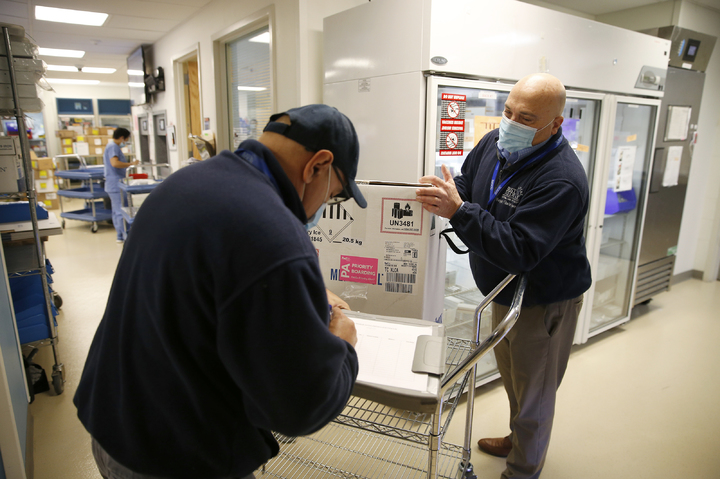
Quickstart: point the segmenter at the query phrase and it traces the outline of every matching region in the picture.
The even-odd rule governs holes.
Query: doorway
[[[199,72],[200,64],[197,47],[174,60],[175,76],[177,83],[177,91],[182,92],[177,97],[178,105],[178,144],[179,166],[181,167],[187,164],[189,158],[200,160],[201,156],[189,135],[200,136],[203,130],[201,101],[200,97],[201,85]]]

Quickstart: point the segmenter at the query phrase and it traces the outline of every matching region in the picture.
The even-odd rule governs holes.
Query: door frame
[[[178,164],[172,169],[175,171],[181,167],[183,161],[188,159],[191,152],[188,149],[186,140],[189,134],[186,127],[187,120],[185,109],[185,92],[184,87],[183,64],[189,60],[196,59],[198,66],[198,85],[200,104],[200,119],[204,118],[202,95],[203,90],[202,83],[202,66],[199,42],[192,45],[172,58],[175,88],[176,93],[175,97],[177,141],[177,160]]]

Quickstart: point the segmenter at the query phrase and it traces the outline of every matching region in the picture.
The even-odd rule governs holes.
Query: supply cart
[[[510,274],[483,300],[476,310],[475,341],[442,337],[448,343],[440,351],[447,353],[443,362],[449,371],[428,380],[428,393],[409,392],[401,388],[357,383],[345,409],[336,419],[319,431],[309,436],[290,438],[274,433],[280,444],[280,453],[255,473],[257,478],[268,477],[288,478],[311,477],[315,479],[335,477],[359,479],[391,478],[476,479],[470,459],[476,363],[504,337],[518,320],[527,278],[521,276],[518,280],[511,308],[496,329],[480,342],[479,331],[482,310],[516,277]],[[458,403],[464,391],[468,391],[464,445],[456,445],[444,442],[444,437]],[[422,356],[426,358],[433,355],[429,346]]]
[[[123,196],[123,205],[122,210],[124,232],[127,236],[128,229],[132,224],[139,208],[133,204],[133,195],[140,194],[149,194],[163,179],[137,178],[129,177],[120,182],[119,186]]]
[[[91,166],[72,170],[64,170],[56,171],[56,177],[69,180],[77,180],[81,182],[82,186],[75,188],[60,189],[57,194],[60,198],[60,205],[62,221],[62,227],[65,228],[65,218],[83,221],[88,221],[92,223],[91,228],[92,234],[98,231],[98,222],[112,219],[112,211],[105,208],[102,198],[108,198],[108,194],[104,189],[100,182],[104,180],[104,170],[103,166]],[[69,198],[80,198],[85,200],[85,208],[76,211],[64,212],[62,197]]]

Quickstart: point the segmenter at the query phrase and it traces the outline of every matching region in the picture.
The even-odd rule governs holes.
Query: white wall
[[[177,125],[175,81],[172,65],[174,60],[199,45],[199,68],[202,117],[210,119],[210,129],[217,133],[218,126],[216,65],[214,64],[213,37],[271,7],[274,18],[273,30],[275,42],[272,47],[275,55],[274,73],[275,83],[275,111],[280,111],[304,104],[322,101],[322,18],[352,7],[367,0],[243,0],[215,0],[206,5],[202,11],[152,45],[153,67],[162,66],[165,72],[166,91],[155,95],[154,102],[147,108],[155,111],[166,110],[168,125]],[[175,170],[179,167],[178,151],[170,151],[170,161]]]
[[[694,154],[689,177],[674,274],[679,274],[693,270],[706,271],[709,275],[717,277],[717,266],[719,249],[718,238],[720,226],[720,200],[717,186],[720,181],[720,99],[720,45],[716,43],[706,75],[698,127],[698,139]],[[685,1],[670,1],[598,16],[595,20],[634,30],[643,30],[672,25],[676,25],[720,38],[720,12]]]
[[[96,86],[74,85],[56,85],[52,85],[55,91],[45,91],[41,90],[41,98],[45,105],[43,112],[48,150],[48,155],[51,157],[61,154],[60,141],[55,135],[58,125],[58,120],[56,98],[110,99],[129,99],[129,88],[127,84],[101,84]]]

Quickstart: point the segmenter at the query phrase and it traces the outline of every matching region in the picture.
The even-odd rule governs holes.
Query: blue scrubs
[[[125,240],[125,235],[121,210],[122,204],[122,194],[119,186],[120,182],[125,176],[125,172],[126,168],[114,168],[111,163],[111,158],[116,157],[123,162],[127,162],[121,148],[115,141],[111,140],[106,147],[104,151],[103,157],[105,180],[105,190],[108,194],[110,198],[112,206],[112,218],[113,224],[116,230],[118,240]]]

